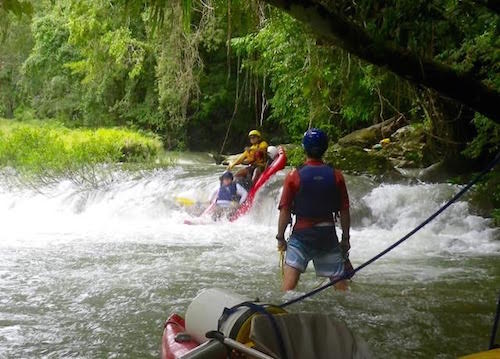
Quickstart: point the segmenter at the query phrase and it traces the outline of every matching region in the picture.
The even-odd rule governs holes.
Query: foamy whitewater
[[[233,223],[205,221],[198,225],[184,225],[194,207],[183,205],[177,198],[186,198],[203,207],[216,186],[221,167],[185,160],[173,168],[136,173],[116,172],[112,182],[92,189],[66,180],[33,189],[0,180],[0,357],[156,357],[158,352],[163,322],[172,311],[182,313],[201,287],[221,287],[275,304],[313,288],[320,283],[311,267],[303,277],[296,292],[283,295],[279,290],[280,279],[275,239],[278,212],[276,208],[286,170],[279,173],[262,189],[250,214]],[[460,201],[400,247],[356,276],[349,294],[340,294],[329,291],[289,309],[299,311],[322,311],[337,315],[367,340],[377,356],[410,357],[451,357],[486,348],[499,282],[500,234],[490,220],[474,215],[466,201]],[[370,258],[411,230],[455,194],[460,187],[447,184],[379,184],[366,177],[346,176],[352,206],[351,259],[355,267]]]

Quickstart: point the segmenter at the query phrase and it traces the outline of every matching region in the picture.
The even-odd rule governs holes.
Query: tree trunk
[[[467,74],[458,72],[450,67],[428,59],[424,59],[413,53],[390,42],[376,41],[362,28],[348,20],[341,15],[328,9],[315,1],[301,0],[263,0],[268,3],[282,9],[297,19],[311,26],[315,32],[335,42],[339,46],[362,59],[378,66],[384,67],[398,75],[415,83],[420,84],[437,91],[442,95],[453,99],[490,118],[500,124],[500,93]]]

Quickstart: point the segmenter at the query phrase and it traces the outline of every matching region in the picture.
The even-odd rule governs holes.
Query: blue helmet
[[[305,132],[302,141],[302,145],[307,155],[314,158],[321,158],[328,147],[328,137],[325,132],[321,130],[316,128],[312,128]]]
[[[234,179],[233,174],[229,171],[225,171],[220,178],[221,182],[224,178],[228,178],[232,180]]]

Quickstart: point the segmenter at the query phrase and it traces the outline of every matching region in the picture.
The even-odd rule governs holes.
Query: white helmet
[[[277,147],[273,146],[268,146],[267,149],[268,158],[269,156],[273,161],[278,154],[278,152],[279,152]]]

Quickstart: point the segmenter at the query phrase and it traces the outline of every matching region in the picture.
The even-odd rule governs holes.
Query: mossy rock
[[[470,197],[470,203],[475,211],[482,216],[492,217],[494,221],[494,226],[500,227],[500,168],[497,166],[494,170],[489,173],[477,184],[472,189]]]
[[[357,130],[339,139],[339,143],[341,146],[348,147],[355,146],[363,148],[364,147],[370,147],[375,144],[379,142],[380,138],[380,129],[372,127],[368,127],[363,129]]]
[[[338,145],[334,145],[328,149],[325,155],[325,161],[333,166],[346,172],[355,173],[361,173],[373,175],[382,175],[395,171],[390,161],[382,155],[373,151],[368,152],[358,147],[353,146],[347,147],[343,147]]]
[[[381,150],[381,154],[390,159],[395,167],[400,168],[424,168],[429,166],[439,160],[432,152],[426,141],[425,129],[421,126],[409,125],[401,128],[390,136],[391,142]]]
[[[354,131],[347,135],[339,139],[338,143],[344,147],[348,147],[353,146],[365,148],[370,148],[384,138],[389,136],[404,125],[407,121],[402,117],[397,118],[392,118],[365,128]]]

